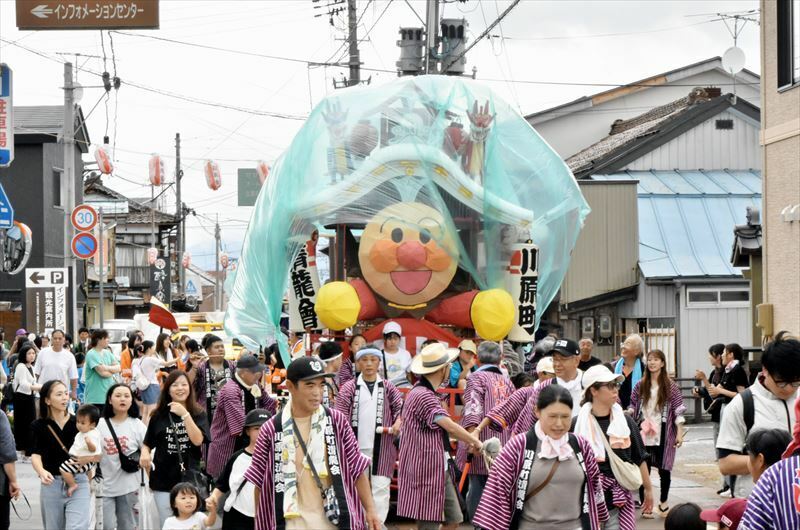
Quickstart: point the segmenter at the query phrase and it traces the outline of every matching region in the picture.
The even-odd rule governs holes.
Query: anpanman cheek
[[[386,273],[394,271],[398,267],[397,252],[398,245],[392,241],[388,240],[378,240],[373,245],[369,252],[369,260],[377,272]]]
[[[452,257],[443,249],[437,245],[432,246],[425,246],[428,253],[426,264],[427,267],[432,270],[438,272],[448,269],[452,262]]]

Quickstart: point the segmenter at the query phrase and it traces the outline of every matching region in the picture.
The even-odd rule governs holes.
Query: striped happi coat
[[[473,522],[476,527],[487,530],[508,530],[511,526],[515,510],[517,485],[525,458],[526,446],[526,432],[513,436],[503,448],[493,465],[474,518]],[[599,530],[601,521],[607,520],[608,514],[603,498],[603,491],[600,483],[601,475],[591,447],[587,441],[576,434],[586,468],[589,508],[589,517],[592,530]]]
[[[515,390],[508,399],[493,408],[488,412],[487,416],[492,422],[492,427],[498,431],[507,429],[513,426],[512,435],[526,433],[532,427],[535,422],[535,415],[534,411],[536,386],[526,387]]]
[[[372,463],[372,474],[392,478],[398,452],[393,442],[393,435],[383,433],[380,437],[380,446],[377,453],[373,447],[373,456],[378,455],[378,461]],[[391,382],[378,378],[374,392],[380,391],[378,384],[383,383],[384,387],[384,399],[382,421],[382,427],[391,427],[401,414],[403,406],[403,395]],[[354,401],[358,399],[359,388],[356,384],[360,381],[354,379],[347,382],[340,389],[336,399],[335,408],[349,418],[353,427]],[[375,422],[367,426],[362,425],[352,428],[358,439],[357,428],[369,428],[375,437]]]
[[[661,442],[663,449],[663,455],[661,464],[661,468],[668,471],[672,470],[676,453],[675,443],[677,439],[677,427],[675,422],[677,418],[685,413],[686,409],[680,389],[676,383],[670,380],[670,388],[667,400],[662,411]],[[632,392],[631,401],[629,410],[633,410],[633,418],[638,419],[642,411],[641,380],[635,386]]]
[[[368,469],[370,462],[359,450],[357,441],[349,424],[349,419],[338,411],[330,410],[333,424],[336,446],[341,464],[340,468],[347,501],[347,508],[350,515],[349,529],[354,530],[366,530],[365,515],[358,494],[356,486],[357,479]],[[275,530],[277,526],[275,518],[274,450],[275,430],[274,421],[269,421],[261,427],[250,467],[245,474],[245,479],[260,489],[260,497],[256,507],[255,530]],[[281,528],[285,527],[285,521],[280,521]]]
[[[235,451],[236,440],[243,432],[245,419],[244,390],[235,379],[231,379],[220,389],[217,395],[217,410],[220,414],[215,414],[211,426],[211,443],[208,452],[206,470],[209,475],[216,479],[223,470],[227,461]],[[265,389],[261,388],[262,396],[255,402],[255,408],[263,408],[274,414],[276,410],[276,402],[270,397]]]
[[[795,530],[800,528],[800,506],[798,506],[798,490],[800,490],[800,457],[795,454],[772,465],[762,474],[747,501],[746,511],[739,525],[739,529],[746,530]]]
[[[399,458],[397,515],[411,519],[427,521],[444,521],[444,512],[446,476],[444,445],[445,431],[435,422],[436,418],[450,415],[442,406],[440,399],[423,376],[407,395],[402,414],[403,424]]]
[[[477,427],[485,417],[486,413],[509,398],[515,390],[511,380],[495,366],[489,365],[479,369],[469,376],[463,396],[464,407],[461,425],[466,429]],[[497,437],[503,446],[511,437],[512,433],[508,430],[494,430],[488,427],[479,434],[480,441],[485,441],[493,437]],[[474,458],[470,467],[469,474],[488,475],[488,470],[482,457]],[[467,444],[459,442],[456,460],[459,468],[463,469],[467,460],[468,450]]]

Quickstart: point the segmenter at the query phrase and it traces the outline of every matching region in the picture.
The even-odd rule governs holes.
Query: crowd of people
[[[384,529],[396,488],[396,515],[416,522],[419,530],[456,528],[466,520],[477,529],[634,530],[638,518],[664,517],[665,528],[702,529],[709,520],[723,528],[753,530],[800,528],[800,508],[795,497],[800,469],[800,400],[800,341],[781,333],[763,347],[760,369],[748,365],[739,344],[710,346],[711,372],[697,371],[694,392],[712,418],[721,480],[719,495],[733,497],[717,509],[703,511],[693,503],[670,506],[671,473],[686,433],[684,397],[662,350],[648,349],[639,334],[626,337],[618,359],[606,364],[593,355],[593,342],[548,336],[530,346],[465,339],[455,349],[433,339],[422,343],[414,357],[403,346],[402,326],[390,320],[382,327],[382,341],[371,343],[356,333],[345,343],[322,339],[311,356],[300,353],[286,366],[276,346],[230,360],[221,337],[208,333],[200,343],[183,335],[160,334],[151,342],[140,332],[130,332],[119,356],[111,352],[106,331],[81,329],[77,341],[58,329],[46,337],[34,337],[21,328],[2,352],[3,410],[0,423],[0,530],[9,528],[9,500],[21,494],[15,464],[29,461],[40,480],[41,525],[46,529],[90,529],[99,513],[103,529],[204,529],[220,523],[223,529]],[[658,471],[659,499],[655,502],[651,469]]]

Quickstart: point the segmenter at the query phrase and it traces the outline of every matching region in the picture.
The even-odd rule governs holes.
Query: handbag
[[[168,412],[170,422],[173,427],[173,435],[177,449],[177,453],[181,475],[181,480],[193,484],[202,492],[208,493],[208,488],[209,484],[208,479],[202,471],[192,468],[187,468],[184,462],[181,446],[177,433],[176,425],[172,418],[172,413]]]
[[[120,463],[122,470],[128,473],[134,473],[138,471],[140,467],[139,464],[140,450],[135,451],[129,455],[125,455],[122,450],[120,443],[113,428],[109,419],[105,418],[108,427],[118,452]]]
[[[612,450],[606,436],[602,435],[604,445],[614,477],[623,488],[629,491],[638,491],[643,483],[640,468],[634,464],[623,460]]]
[[[293,417],[292,422],[294,430],[294,434],[298,441],[304,453],[315,481],[320,490],[323,503],[323,508],[328,519],[332,524],[338,526],[340,515],[340,511],[335,491],[333,485],[326,488],[324,487],[312,461],[309,456],[305,443],[301,435],[298,427]]]

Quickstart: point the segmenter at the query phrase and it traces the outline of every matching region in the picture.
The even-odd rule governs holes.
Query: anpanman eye
[[[431,237],[431,236],[430,232],[426,229],[422,229],[419,234],[419,238],[421,243],[425,244],[430,241]]]
[[[400,243],[403,239],[403,233],[401,229],[400,228],[396,228],[392,230],[391,235],[392,241],[396,243]]]

